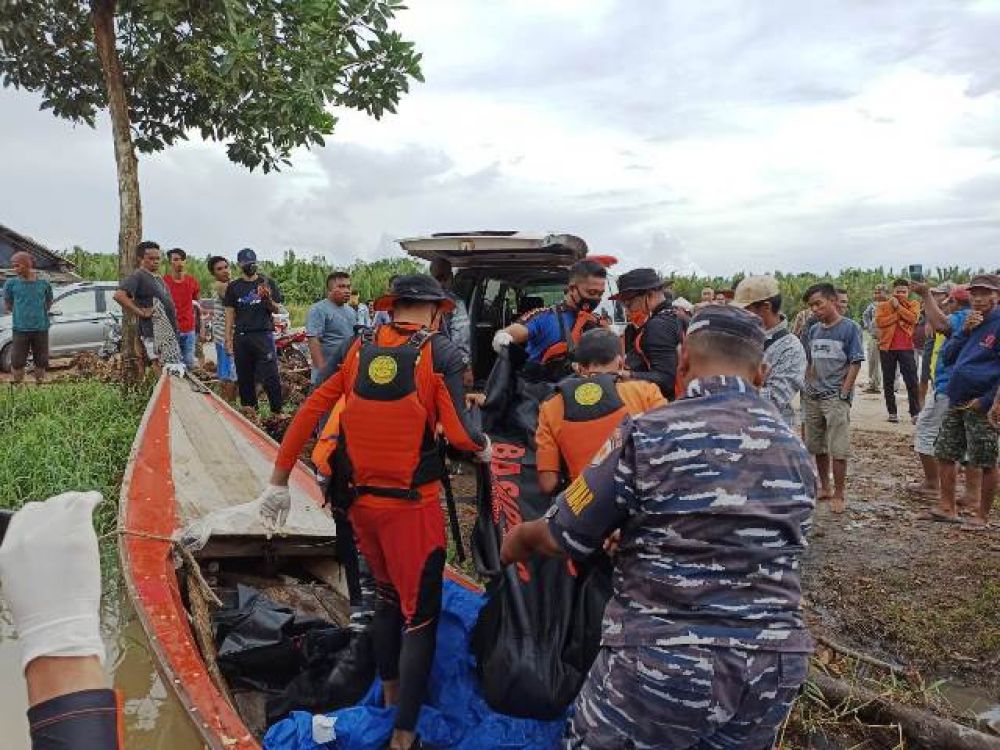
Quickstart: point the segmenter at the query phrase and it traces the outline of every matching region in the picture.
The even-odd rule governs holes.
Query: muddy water
[[[123,601],[111,601],[104,608],[105,637],[109,670],[113,672],[114,687],[123,693],[126,736],[126,747],[147,750],[201,750],[203,746],[187,718],[185,710],[163,683],[154,666],[144,634],[130,606]],[[30,750],[25,712],[27,703],[24,681],[20,679],[19,652],[6,612],[0,611],[0,732],[5,750]]]

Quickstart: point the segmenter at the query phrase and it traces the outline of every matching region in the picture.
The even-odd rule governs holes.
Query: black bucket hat
[[[617,279],[618,292],[610,298],[614,300],[626,300],[641,293],[662,289],[665,282],[653,268],[637,268],[622,275]]]
[[[428,275],[420,274],[398,276],[393,282],[390,292],[377,299],[374,304],[375,310],[390,310],[397,300],[407,300],[431,302],[438,303],[444,312],[449,312],[455,308],[455,304],[436,280]]]

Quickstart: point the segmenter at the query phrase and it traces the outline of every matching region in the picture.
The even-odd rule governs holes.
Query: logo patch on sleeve
[[[567,489],[564,494],[565,500],[568,506],[573,513],[578,516],[594,500],[594,494],[582,476],[576,479]]]

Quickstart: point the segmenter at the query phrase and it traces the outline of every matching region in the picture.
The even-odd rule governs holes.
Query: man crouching
[[[583,559],[599,550],[609,535],[620,529],[614,593],[605,613],[602,649],[579,696],[566,748],[673,747],[770,748],[806,673],[813,642],[802,621],[799,565],[815,503],[816,478],[810,456],[773,406],[756,391],[763,380],[764,331],[757,317],[737,308],[711,306],[698,311],[690,325],[679,368],[687,392],[682,400],[625,422],[619,438],[604,461],[586,470],[558,499],[545,518],[517,526],[503,542],[502,562],[523,561],[534,553]]]

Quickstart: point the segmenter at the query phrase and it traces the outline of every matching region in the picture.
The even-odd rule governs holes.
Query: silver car
[[[119,286],[117,281],[94,281],[60,285],[53,288],[53,302],[50,312],[49,344],[51,357],[69,357],[84,352],[97,352],[104,346],[110,315],[121,320],[121,308],[112,297]],[[0,371],[9,372],[11,368],[12,342],[12,315],[3,313],[0,317]],[[0,310],[5,311],[5,307],[0,304]]]

